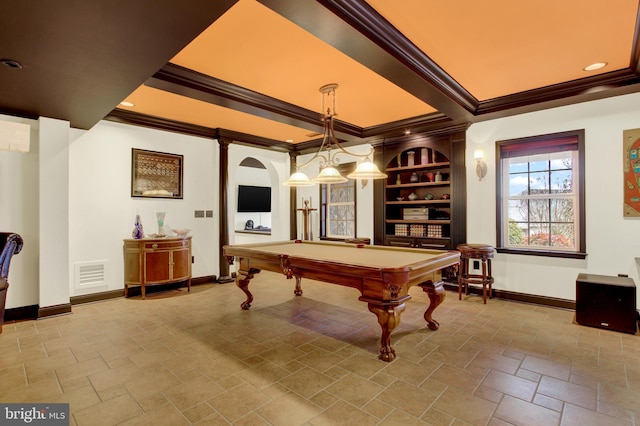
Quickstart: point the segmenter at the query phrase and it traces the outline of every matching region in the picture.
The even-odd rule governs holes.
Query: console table
[[[128,297],[128,286],[141,286],[142,299],[145,299],[145,286],[150,285],[163,284],[186,281],[189,292],[191,285],[191,273],[192,255],[191,236],[184,237],[147,238],[139,239],[124,239],[124,283],[125,297]]]

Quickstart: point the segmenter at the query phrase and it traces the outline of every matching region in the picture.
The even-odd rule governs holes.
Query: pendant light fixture
[[[335,136],[334,123],[336,112],[336,90],[339,84],[326,84],[319,89],[322,95],[322,117],[324,128],[322,142],[318,150],[311,159],[296,168],[296,172],[291,175],[288,180],[283,183],[284,186],[299,187],[310,186],[315,183],[322,184],[332,184],[345,182],[349,179],[382,179],[388,177],[369,159],[373,154],[373,147],[368,154],[357,154],[349,151],[342,146]],[[356,157],[365,157],[364,161],[357,166],[355,171],[345,177],[340,174],[336,167],[339,163],[337,157],[340,153]],[[310,180],[300,169],[301,169],[318,159],[320,163],[320,172],[318,176]],[[332,98],[330,102],[325,102],[328,97]]]

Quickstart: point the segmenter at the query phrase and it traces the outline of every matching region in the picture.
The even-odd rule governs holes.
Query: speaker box
[[[576,281],[576,320],[578,324],[630,333],[635,333],[637,320],[636,301],[636,286],[631,278],[599,275],[580,273]]]

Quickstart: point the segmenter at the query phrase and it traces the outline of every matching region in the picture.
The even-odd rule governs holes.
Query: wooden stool
[[[483,301],[486,305],[487,291],[487,285],[489,290],[489,298],[492,298],[492,284],[495,280],[492,276],[491,264],[491,260],[494,256],[495,249],[492,246],[483,244],[459,244],[456,249],[461,252],[458,275],[458,280],[459,300],[461,300],[462,292],[462,287],[465,286],[465,294],[468,295],[469,289],[469,284],[478,285],[482,285],[483,291]],[[482,264],[482,274],[471,274],[469,271],[469,265],[470,259],[480,260]]]

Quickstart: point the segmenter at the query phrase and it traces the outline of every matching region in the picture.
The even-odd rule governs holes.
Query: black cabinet
[[[636,301],[636,286],[631,278],[599,275],[580,273],[576,281],[576,323],[583,325],[614,330],[629,333],[635,333],[637,320]]]

